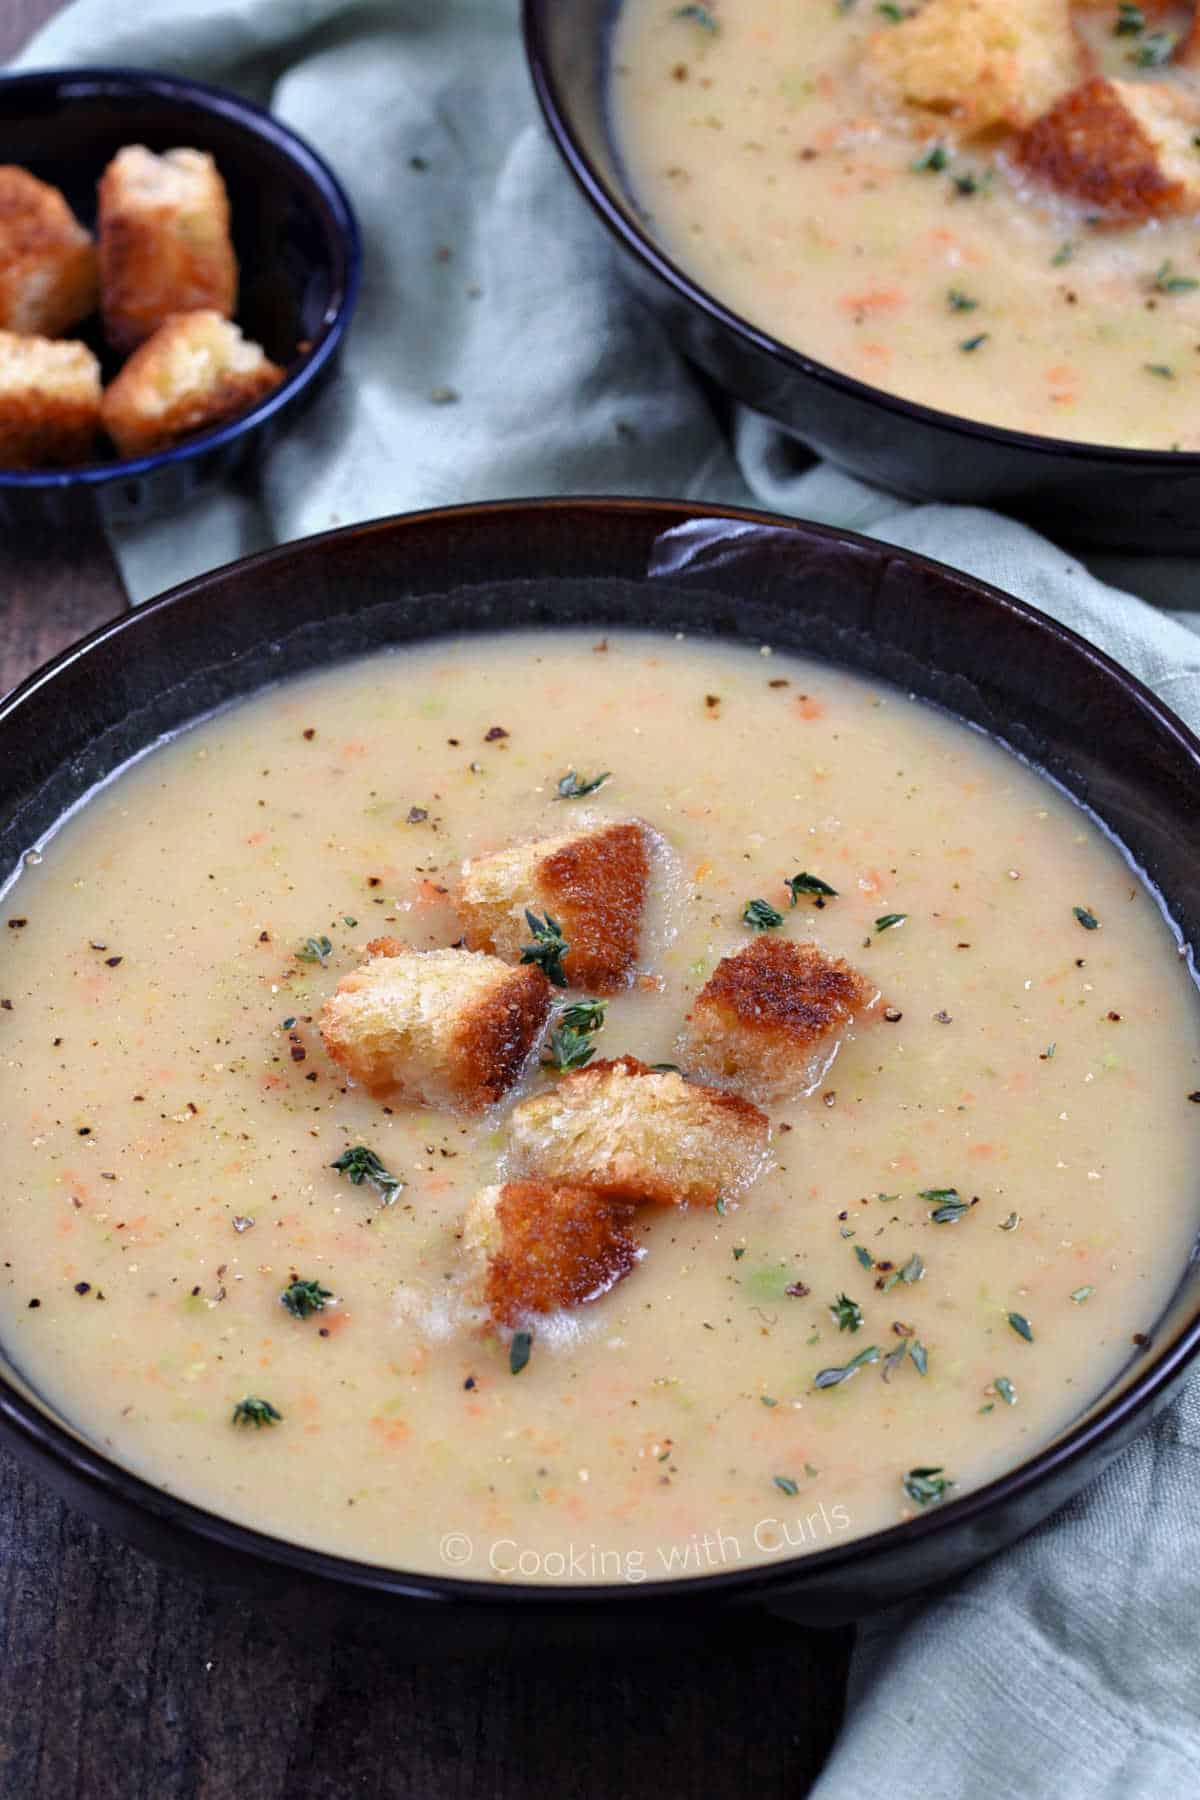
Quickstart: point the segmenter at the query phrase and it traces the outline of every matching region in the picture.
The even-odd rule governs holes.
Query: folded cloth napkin
[[[1172,602],[1177,618],[1103,584],[1070,556],[1010,520],[976,509],[902,503],[805,456],[761,420],[742,415],[730,446],[669,340],[622,291],[600,230],[581,203],[537,119],[519,43],[516,0],[79,0],[28,47],[20,67],[103,62],[163,67],[234,87],[270,106],[323,152],[348,186],[366,236],[365,281],[340,380],[274,450],[253,493],[220,493],[189,511],[185,532],[174,518],[116,536],[114,546],[135,600],[249,550],[369,516],[469,499],[564,492],[654,493],[753,504],[852,526],[971,570],[1037,604],[1113,653],[1200,728],[1200,611],[1190,612],[1180,565],[1128,562],[1140,589]],[[1029,1538],[938,1597],[886,1613],[860,1630],[845,1727],[815,1793],[825,1800],[893,1793],[948,1800],[1200,1793],[1199,1651],[1200,1525],[1190,1477],[1200,1468],[1200,1384],[1195,1384],[1103,1479]]]

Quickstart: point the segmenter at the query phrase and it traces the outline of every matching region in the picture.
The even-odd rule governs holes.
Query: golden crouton
[[[1200,107],[1195,98],[1165,81],[1108,80],[1097,76],[1074,89],[1032,125],[1015,146],[1015,160],[1035,177],[1122,222],[1200,209],[1200,159],[1194,141],[1200,126]]]
[[[477,1112],[499,1099],[517,1079],[547,1019],[552,990],[540,970],[530,967],[515,969],[497,959],[461,949],[410,951],[389,938],[369,943],[370,960],[342,980],[322,1011],[321,1030],[328,1053],[354,1080],[376,1094],[396,1094],[413,1103]]]
[[[569,985],[609,994],[628,984],[637,963],[643,910],[649,878],[651,837],[648,827],[636,821],[597,824],[565,835],[518,846],[465,863],[456,903],[469,945],[516,961],[532,937],[525,910],[549,914],[558,924],[569,947],[561,963]]]
[[[815,943],[762,936],[720,962],[693,1003],[683,1053],[690,1069],[715,1080],[727,1081],[764,1099],[804,1090],[816,1082],[827,1065],[837,1032],[872,1000],[875,991],[847,962],[824,954]]]
[[[98,290],[96,254],[91,236],[74,216],[61,192],[18,166],[0,165],[0,330],[53,337],[71,328],[96,307]]]
[[[633,1268],[641,1253],[629,1229],[633,1209],[590,1188],[530,1180],[485,1188],[473,1201],[464,1220],[464,1245],[483,1273],[485,1302],[495,1323],[510,1326],[529,1314],[544,1314],[586,1303],[601,1296]]]
[[[551,1089],[522,1101],[514,1110],[510,1122],[514,1160],[522,1172],[543,1180],[588,1185],[614,1200],[672,1205],[709,1204],[748,1185],[760,1170],[767,1149],[768,1121],[758,1108],[737,1096],[687,1081],[674,1071],[654,1071],[631,1056],[599,1062],[566,1076]]]
[[[284,372],[266,358],[260,346],[244,339],[237,326],[212,310],[180,314],[168,320],[131,357],[103,393],[102,422],[123,457],[148,455],[250,409],[280,384]]]
[[[929,115],[944,116],[962,136],[969,137],[996,127],[1024,128],[1078,80],[1082,72],[1080,48],[1072,30],[1068,0],[926,0],[915,15],[873,34],[867,46],[867,75],[894,100]]]
[[[210,155],[182,147],[158,155],[136,144],[118,151],[98,183],[98,228],[101,307],[106,337],[115,349],[126,353],[145,340],[172,314],[208,308],[230,318],[236,307],[238,268],[230,237],[230,209],[225,185]]]
[[[85,463],[92,456],[99,419],[101,400],[99,363],[82,343],[0,332],[0,468],[27,469]]]

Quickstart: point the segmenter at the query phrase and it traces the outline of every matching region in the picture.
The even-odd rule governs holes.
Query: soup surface
[[[871,74],[869,46],[902,26],[915,9],[819,0],[716,0],[708,7],[680,7],[671,0],[624,0],[614,32],[610,104],[615,142],[654,236],[697,281],[738,314],[783,342],[839,370],[895,394],[981,422],[1076,440],[1138,448],[1200,449],[1200,248],[1196,210],[1123,224],[1028,177],[1013,157],[1014,134],[998,130],[964,141],[953,118],[890,103]],[[1080,65],[1130,83],[1169,83],[1195,109],[1194,74],[1152,61],[1178,19],[1115,6],[1076,10]]]
[[[980,1484],[1044,1445],[1139,1351],[1195,1237],[1200,1031],[1192,983],[1153,897],[1087,817],[1004,750],[899,693],[779,654],[657,636],[561,634],[444,641],[289,682],[200,724],[123,771],[41,846],[6,893],[0,935],[0,1330],[14,1362],[82,1434],[155,1483],[257,1528],[382,1564],[502,1579],[591,1581],[693,1574],[841,1542]],[[323,1051],[319,1007],[380,932],[426,949],[459,936],[448,896],[463,857],[598,818],[632,815],[655,824],[674,853],[643,942],[649,982],[611,999],[597,1053],[673,1061],[688,1004],[721,956],[749,941],[743,907],[761,896],[784,915],[776,931],[849,958],[882,992],[809,1096],[771,1108],[772,1166],[747,1192],[714,1209],[644,1208],[636,1217],[643,1260],[602,1299],[536,1325],[524,1369],[478,1310],[459,1232],[464,1206],[497,1175],[507,1105],[475,1120],[385,1105],[346,1084]],[[359,1143],[406,1184],[389,1206],[330,1166]],[[302,1319],[279,1304],[292,1279],[320,1282],[336,1302]],[[565,770],[612,775],[584,801],[556,797]],[[789,906],[785,881],[803,870],[838,891]],[[253,1396],[281,1415],[261,1430],[237,1426],[232,1409]],[[562,1078],[535,1065],[524,1092]]]

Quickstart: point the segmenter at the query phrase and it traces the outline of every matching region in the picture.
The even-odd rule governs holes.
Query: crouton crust
[[[514,1109],[510,1122],[513,1157],[521,1172],[544,1180],[591,1186],[611,1200],[669,1205],[709,1204],[748,1185],[761,1169],[769,1134],[768,1121],[758,1108],[739,1096],[683,1079],[676,1071],[655,1071],[631,1055],[594,1063],[563,1078],[553,1089],[525,1100]]]
[[[410,1101],[477,1113],[498,1100],[514,1085],[546,1021],[552,990],[541,971],[533,967],[513,968],[497,959],[457,949],[417,952],[388,939],[373,941],[371,959],[343,979],[323,1008],[320,1031],[330,1057],[373,1094],[399,1096]]]
[[[586,828],[571,835],[520,846],[466,863],[456,902],[469,944],[516,961],[530,937],[525,908],[552,915],[570,947],[562,962],[570,985],[606,995],[627,986],[637,964],[642,917],[650,875],[649,829],[638,821],[619,821]]]
[[[1,165],[0,170],[0,329],[31,335],[54,337],[71,328],[95,308],[98,294],[97,260],[92,237],[75,217],[61,192],[16,165]]]
[[[596,1300],[630,1272],[641,1255],[629,1228],[634,1209],[586,1187],[527,1179],[483,1190],[470,1208],[463,1232],[470,1252],[487,1261],[483,1296],[495,1323],[512,1327],[524,1316],[554,1312]]]
[[[280,384],[284,372],[266,358],[260,347],[244,339],[237,326],[210,310],[172,316],[134,353],[103,394],[102,422],[123,457],[146,456],[250,409]]]
[[[1069,92],[1027,130],[1013,148],[1016,162],[1039,180],[1125,222],[1194,209],[1200,206],[1200,169],[1192,170],[1196,155],[1191,140],[1200,124],[1200,107],[1167,82],[1123,82],[1094,77]]]
[[[89,349],[81,343],[0,332],[0,468],[29,469],[87,463],[93,454],[99,419],[101,398],[99,365]]]
[[[927,0],[914,15],[875,34],[868,42],[866,56],[867,78],[905,106],[948,119],[966,137],[1000,127],[1023,129],[1078,80],[1083,72],[1080,46],[1072,30],[1068,0]]]
[[[101,307],[106,337],[115,350],[127,353],[151,336],[171,314],[207,308],[230,318],[236,307],[238,270],[230,235],[230,208],[224,182],[211,156],[193,149],[171,149],[160,156],[137,144],[118,151],[98,182],[98,228]]]
[[[683,1051],[689,1064],[703,1074],[749,1086],[762,1095],[774,1095],[805,1086],[819,1075],[819,1059],[812,1055],[872,1001],[876,990],[846,961],[826,955],[817,944],[763,936],[721,961],[693,1003]]]

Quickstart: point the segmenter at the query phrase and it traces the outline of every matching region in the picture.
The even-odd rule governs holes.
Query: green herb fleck
[[[961,197],[970,197],[979,192],[990,189],[992,181],[992,171],[988,170],[980,174],[970,170],[952,175],[953,186]]]
[[[747,901],[742,914],[742,922],[752,930],[763,931],[779,927],[783,922],[783,915],[765,900],[760,898],[755,898]]]
[[[327,1303],[334,1298],[332,1291],[325,1289],[317,1280],[296,1278],[281,1292],[279,1299],[284,1308],[295,1317],[302,1320],[324,1310]]]
[[[1059,247],[1051,259],[1052,266],[1062,266],[1071,261],[1074,255],[1075,246],[1071,240],[1066,240]]]
[[[282,1029],[289,1030],[295,1026],[297,1021],[295,1016],[289,1016],[282,1021]]]
[[[971,1209],[971,1202],[963,1200],[955,1188],[922,1190],[918,1196],[922,1199],[936,1203],[929,1212],[930,1220],[935,1223],[956,1223]]]
[[[839,1331],[847,1331],[857,1333],[863,1322],[863,1314],[859,1305],[844,1293],[839,1294],[828,1310],[837,1323]]]
[[[1144,68],[1161,66],[1170,60],[1175,48],[1177,40],[1175,34],[1167,31],[1148,33],[1137,46],[1127,54],[1127,59],[1137,67]]]
[[[769,1408],[774,1408],[778,1403],[777,1399],[771,1396],[765,1394],[760,1396],[760,1400],[763,1405]]]
[[[1146,22],[1145,16],[1140,7],[1131,0],[1119,0],[1117,8],[1117,17],[1113,32],[1114,36],[1130,35],[1137,36],[1144,30]]]
[[[345,1150],[330,1166],[347,1177],[354,1186],[367,1184],[374,1188],[385,1206],[391,1206],[405,1186],[404,1181],[389,1172],[375,1152],[361,1144]]]
[[[686,4],[675,8],[673,15],[676,19],[692,22],[711,34],[716,34],[720,31],[718,22],[706,6],[699,4]]]
[[[745,1256],[745,1246],[735,1246],[732,1251],[733,1259],[740,1260]]]
[[[333,949],[331,941],[326,935],[307,938],[303,946],[295,952],[297,960],[308,962],[315,962],[325,966]]]
[[[973,352],[988,340],[989,334],[985,332],[977,334],[966,340],[961,341],[958,346],[961,351],[967,353]]]
[[[921,1505],[944,1501],[948,1490],[956,1484],[945,1477],[941,1466],[913,1468],[903,1478],[904,1489],[910,1499]]]
[[[978,1409],[979,1415],[985,1415],[994,1411],[994,1402],[987,1402]]]
[[[1093,931],[1099,928],[1099,921],[1091,911],[1082,906],[1077,905],[1072,908],[1073,915],[1082,928],[1089,931]]]
[[[566,1071],[583,1067],[593,1057],[595,1048],[591,1036],[604,1022],[605,1002],[588,1001],[562,1009],[552,1027],[549,1039],[541,1058],[542,1066]]]
[[[908,915],[904,913],[888,913],[876,918],[874,927],[877,934],[899,926],[907,920]]]
[[[899,1272],[901,1280],[907,1284],[915,1284],[923,1277],[925,1270],[923,1260],[918,1254],[913,1254]]]
[[[775,1475],[772,1479],[777,1488],[790,1497],[798,1494],[798,1485],[795,1480],[787,1476]]]
[[[1160,378],[1170,380],[1174,380],[1174,369],[1168,364],[1148,363],[1144,365],[1146,371]]]
[[[557,782],[557,798],[561,800],[583,797],[597,791],[611,776],[611,771],[606,771],[588,779],[581,778],[573,768]]]
[[[817,897],[837,897],[837,890],[821,879],[807,872],[801,872],[784,882],[790,893],[790,906],[794,908],[797,904],[801,894]]]
[[[509,1365],[511,1374],[517,1375],[525,1368],[530,1359],[532,1344],[532,1334],[528,1331],[516,1331],[513,1336],[510,1346]]]
[[[853,1376],[861,1367],[879,1361],[880,1352],[877,1346],[872,1346],[860,1352],[845,1365],[826,1368],[817,1373],[814,1382],[815,1388],[822,1389],[837,1385]]]
[[[1167,295],[1195,290],[1200,284],[1200,280],[1175,273],[1172,262],[1168,259],[1163,262],[1155,273],[1152,284],[1155,290]]]
[[[894,23],[899,23],[903,21],[906,15],[899,5],[895,4],[893,0],[879,0],[876,10],[882,16]]]
[[[1095,1290],[1093,1285],[1085,1285],[1071,1292],[1070,1299],[1077,1304],[1081,1304],[1087,1301],[1091,1296]]]
[[[1000,1398],[1009,1406],[1015,1405],[1017,1400],[1016,1390],[1010,1380],[1002,1375],[995,1378],[992,1384]]]
[[[719,1195],[714,1203],[714,1210],[721,1216],[725,1216],[727,1212],[727,1203],[724,1195]]]
[[[979,302],[959,289],[952,288],[948,291],[947,300],[952,311],[967,312],[977,309]]]
[[[891,1352],[884,1359],[881,1375],[884,1382],[889,1382],[891,1374],[904,1360],[908,1352],[908,1341],[904,1340]]]
[[[998,1229],[1008,1232],[1016,1229],[1020,1223],[1020,1215],[1015,1211],[1010,1213],[1004,1221],[999,1224]]]
[[[854,1250],[857,1259],[862,1267],[868,1270],[873,1267],[873,1260],[868,1250],[863,1245],[855,1245]]]
[[[1014,1311],[1008,1311],[1007,1316],[1008,1322],[1013,1330],[1026,1341],[1032,1342],[1034,1337],[1033,1331],[1028,1320],[1022,1315]]]
[[[910,1347],[911,1358],[921,1377],[927,1374],[928,1361],[926,1348],[918,1340],[912,1340]]]
[[[346,926],[350,928],[355,928],[358,924],[357,918],[349,915],[343,915],[343,921]]]
[[[561,961],[569,949],[569,943],[564,939],[558,922],[547,912],[543,921],[533,911],[526,909],[525,916],[533,941],[522,948],[520,959],[522,964],[534,964],[540,967],[552,985],[564,988],[569,985]]]
[[[912,172],[943,172],[950,161],[950,153],[941,142],[934,142],[909,165]]]
[[[268,1401],[259,1397],[249,1396],[236,1403],[232,1415],[231,1423],[241,1426],[253,1425],[257,1430],[265,1425],[270,1426],[282,1421],[282,1414]]]

